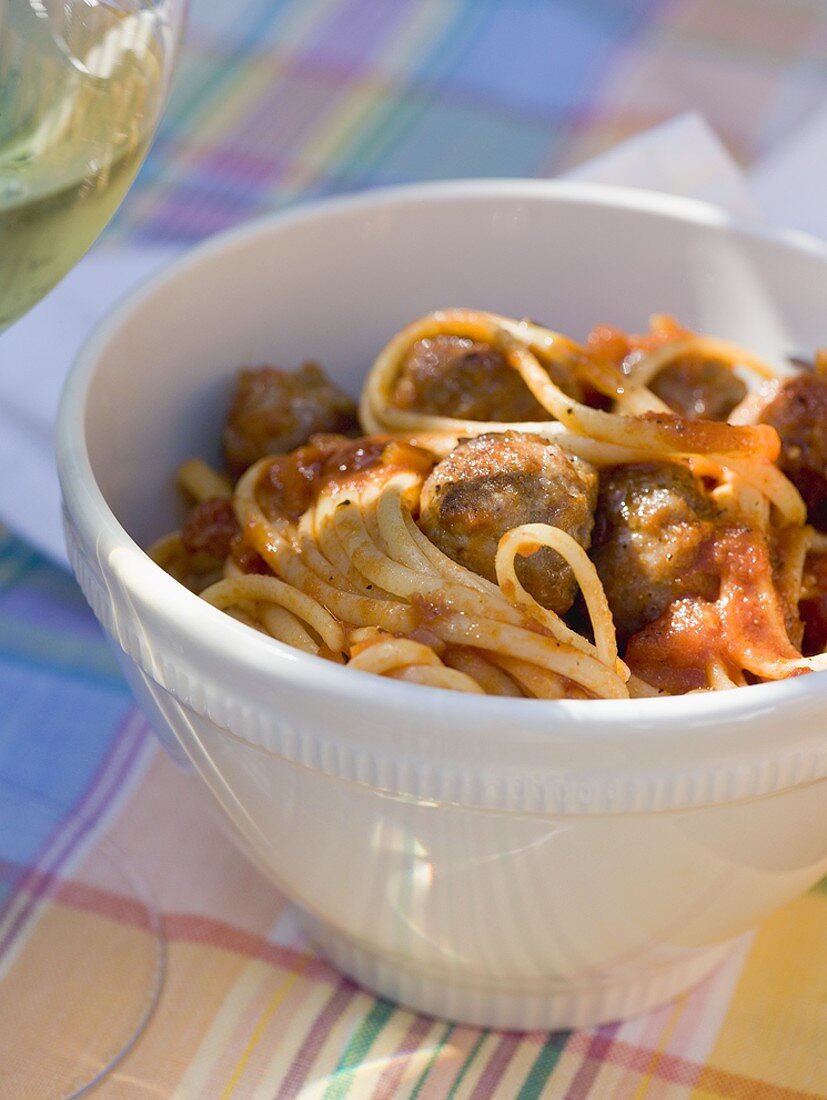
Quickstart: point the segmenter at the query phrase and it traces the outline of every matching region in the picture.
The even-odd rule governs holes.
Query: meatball
[[[191,554],[204,553],[213,558],[222,560],[229,556],[232,538],[240,531],[231,500],[223,498],[215,498],[195,505],[188,514],[181,532],[182,543],[186,551]]]
[[[702,549],[711,541],[718,513],[700,481],[687,468],[672,464],[647,463],[612,467],[601,472],[592,557],[605,589],[621,644],[661,615],[674,600],[689,595],[715,599],[719,585],[718,574],[705,565]]]
[[[799,608],[804,627],[802,650],[806,655],[819,654],[827,650],[827,552],[813,551],[807,557],[803,573],[801,596]]]
[[[777,430],[781,440],[781,453],[777,464],[797,487],[807,505],[809,522],[822,530],[827,530],[827,377],[820,373],[802,372],[784,382],[767,402],[760,415],[760,422],[770,425]]]
[[[650,385],[651,390],[679,415],[691,420],[726,421],[732,411],[746,396],[747,388],[741,379],[723,362],[698,356],[684,356],[665,367],[656,375]]]
[[[351,398],[333,385],[319,366],[313,363],[306,363],[293,373],[269,366],[239,372],[237,386],[224,430],[224,449],[229,468],[236,476],[264,455],[285,453],[305,443],[315,433],[351,433],[359,430],[355,405]]]
[[[685,354],[672,361],[658,372],[650,384],[650,389],[675,412],[686,419],[724,421],[746,395],[747,387],[722,360],[695,354]],[[592,351],[634,375],[635,367],[642,357],[661,348],[668,343],[692,338],[693,333],[679,324],[673,317],[655,314],[651,319],[650,333],[643,335],[629,334],[605,325],[598,326],[588,335],[588,346]]]
[[[195,504],[188,514],[181,531],[181,538],[184,549],[198,563],[198,567],[202,572],[209,567],[218,568],[230,555],[236,565],[245,573],[270,573],[270,569],[257,552],[245,544],[231,500],[224,498],[214,498]]]
[[[501,353],[486,344],[451,335],[438,335],[429,339],[421,339],[413,345],[404,362],[397,380],[392,400],[397,407],[433,415],[480,421],[495,420],[509,422],[549,420],[550,415],[537,401],[520,377],[507,363]],[[576,379],[564,368],[555,364],[546,366],[550,377],[570,396],[580,399],[583,393]]]
[[[450,558],[489,580],[495,580],[495,557],[499,539],[510,529],[526,523],[545,523],[562,528],[587,549],[590,540],[597,489],[597,473],[585,462],[564,452],[559,446],[531,433],[486,434],[463,441],[435,467],[422,487],[420,525],[425,534]],[[522,584],[540,604],[562,615],[572,606],[577,584],[571,571],[559,555],[548,548],[542,548],[533,555],[518,559],[515,569]]]

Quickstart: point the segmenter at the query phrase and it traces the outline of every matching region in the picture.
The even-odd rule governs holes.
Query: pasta
[[[689,332],[659,316],[645,338],[600,328],[582,345],[541,325],[470,309],[433,312],[399,332],[378,355],[362,390],[357,420],[317,367],[302,369],[324,399],[299,447],[290,404],[302,391],[270,367],[267,379],[278,389],[278,431],[263,423],[263,410],[250,401],[251,372],[231,411],[232,452],[250,462],[236,482],[195,459],[181,466],[178,482],[194,506],[182,530],[159,540],[150,551],[156,562],[208,602],[261,632],[314,656],[393,679],[470,693],[547,698],[623,698],[696,690],[725,690],[827,667],[827,656],[807,651],[806,601],[822,597],[812,584],[826,540],[808,524],[808,504],[784,469],[794,446],[772,419],[783,380],[768,363],[730,342]],[[817,362],[810,375],[816,389],[827,382]],[[747,395],[741,377],[751,376],[754,393]]]

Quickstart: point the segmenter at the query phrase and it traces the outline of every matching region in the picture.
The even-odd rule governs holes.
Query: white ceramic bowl
[[[313,939],[344,971],[387,996],[427,1012],[476,1023],[515,1028],[585,1025],[640,1012],[678,993],[710,971],[742,933],[814,883],[827,869],[827,743],[824,675],[712,695],[636,701],[551,702],[473,697],[391,681],[330,665],[261,636],[206,605],[157,568],[140,548],[179,521],[172,471],[188,455],[214,456],[231,374],[238,365],[317,358],[354,394],[375,353],[398,327],[434,307],[465,305],[536,317],[575,335],[601,320],[639,329],[652,311],[674,312],[687,323],[775,355],[825,342],[827,251],[810,241],[731,222],[721,211],[691,201],[577,185],[495,182],[406,188],[308,207],[262,221],[197,248],[117,309],[92,339],[74,367],[61,407],[58,448],[70,554],[84,593],[112,638],[130,682],[167,747],[200,777],[244,850],[294,900]]]

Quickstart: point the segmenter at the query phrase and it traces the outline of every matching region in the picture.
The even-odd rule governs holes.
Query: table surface
[[[692,994],[644,1018],[595,1030],[569,1033],[512,1035],[430,1021],[362,992],[311,953],[283,900],[232,848],[212,822],[198,793],[156,747],[74,582],[9,535],[0,534],[0,779],[62,806],[56,830],[31,842],[52,884],[0,952],[0,980],[13,981],[15,947],[48,931],[56,945],[79,930],[96,945],[145,937],[128,899],[98,882],[89,857],[90,837],[104,835],[124,851],[149,881],[164,917],[169,964],[160,1003],[141,1041],[96,1092],[100,1097],[476,1097],[827,1098],[827,884],[770,918],[726,965]],[[184,243],[297,199],[403,181],[464,176],[552,175],[681,110],[700,108],[744,164],[773,146],[827,97],[827,6],[819,0],[233,0],[196,0],[171,102],[151,155],[108,237]],[[63,1019],[62,1039],[75,1022]]]

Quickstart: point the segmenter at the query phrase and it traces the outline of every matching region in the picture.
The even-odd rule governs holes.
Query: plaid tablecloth
[[[61,805],[56,828],[20,839],[22,854],[40,859],[43,888],[0,946],[0,1001],[27,993],[15,977],[15,953],[30,936],[109,947],[124,959],[145,934],[129,895],[102,886],[88,854],[91,837],[106,835],[150,881],[164,919],[169,964],[160,1002],[144,1036],[95,1094],[104,1097],[412,1097],[723,1098],[778,1100],[827,1096],[827,891],[823,885],[770,919],[719,972],[692,994],[644,1018],[594,1031],[520,1036],[432,1022],[370,996],[343,979],[308,949],[281,897],[246,864],[212,823],[197,792],[155,746],[74,583],[10,536],[0,539],[0,781]],[[770,147],[827,97],[827,6],[820,0],[232,0],[196,0],[171,104],[152,153],[109,237],[186,242],[297,199],[398,181],[455,176],[553,174],[680,110],[700,108],[744,163]],[[82,1001],[58,1020],[43,1020],[42,1029],[68,1047],[86,1012]],[[26,1064],[27,1050],[4,1051],[0,1034],[0,1096],[17,1100],[4,1086],[4,1058]]]

